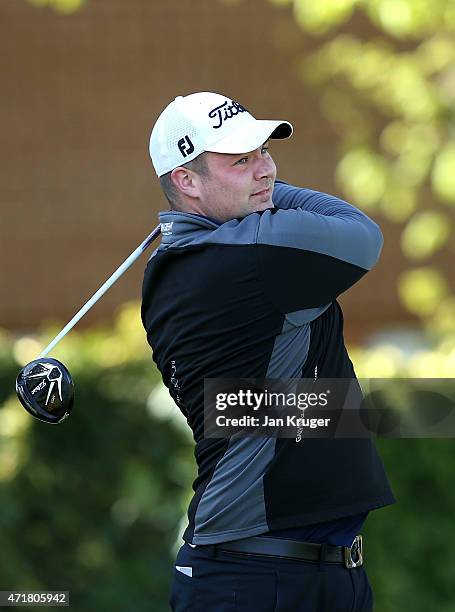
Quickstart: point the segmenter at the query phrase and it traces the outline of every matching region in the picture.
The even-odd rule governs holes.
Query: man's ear
[[[170,177],[172,182],[178,190],[182,194],[192,198],[197,198],[200,194],[200,178],[195,172],[183,167],[176,167],[171,173]]]

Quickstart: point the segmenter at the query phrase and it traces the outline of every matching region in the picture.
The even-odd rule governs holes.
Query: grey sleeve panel
[[[358,217],[362,217],[369,219],[366,214],[339,197],[306,188],[303,188],[291,185],[279,180],[275,182],[273,197],[273,202],[276,208],[287,209],[303,208],[305,210],[328,216],[337,215],[341,209],[351,213]]]
[[[307,189],[298,188],[279,182],[275,185],[274,198],[278,208],[268,209],[261,213],[252,213],[241,219],[233,219],[222,224],[218,224],[207,218],[194,214],[171,211],[160,214],[160,221],[166,224],[168,230],[162,237],[162,242],[158,250],[162,251],[170,247],[175,248],[195,247],[212,244],[240,245],[259,244],[300,249],[329,256],[368,270],[376,263],[382,248],[383,240],[380,228],[361,211],[336,197]]]
[[[328,309],[331,304],[331,302],[323,306],[316,308],[309,308],[300,310],[293,312],[286,313],[285,317],[288,324],[293,327],[300,327],[312,321],[320,316]]]
[[[201,498],[195,515],[194,544],[210,544],[257,535],[268,530],[264,497],[263,474],[275,455],[276,438],[238,438],[232,437],[227,450],[218,463],[212,477]]]
[[[163,236],[159,250],[163,251],[169,248],[180,248],[204,246],[214,244],[230,246],[241,246],[254,244],[256,240],[261,213],[252,213],[241,219],[233,219],[221,224],[217,224],[201,216],[187,213],[172,212],[160,213],[160,221],[173,226],[168,234]]]
[[[260,217],[257,244],[284,247],[321,254],[352,264],[369,271],[378,260],[383,244],[382,232],[375,223],[362,214],[358,215],[340,205],[336,215],[328,216],[298,208],[285,210],[278,209],[265,211]]]
[[[283,210],[301,210],[305,212],[332,218],[328,223],[317,223],[317,217],[313,215],[313,220],[308,221],[307,234],[314,234],[309,243],[309,250],[329,255],[371,270],[379,257],[383,244],[383,237],[379,226],[360,210],[340,198],[327,194],[309,189],[292,186],[281,181],[276,181],[274,190],[273,199],[276,208]],[[328,233],[326,238],[335,243],[333,249],[329,243],[325,249],[318,249],[316,242],[319,237],[324,238],[324,232]],[[343,247],[343,243],[354,241],[353,248],[347,254]],[[307,219],[312,219],[308,214]],[[293,217],[294,223],[297,217]]]
[[[300,378],[302,373],[302,369],[306,361],[309,349],[311,333],[309,324],[297,327],[291,324],[285,318],[282,333],[276,337],[266,376],[267,378],[286,379]]]
[[[274,187],[273,195],[272,199],[275,207],[278,208],[283,209],[304,208],[311,211],[316,205],[315,198],[311,195],[316,192],[309,189],[292,186],[280,180],[276,180]],[[322,212],[321,210],[317,210],[314,212]]]
[[[263,477],[270,463],[275,458],[276,438],[238,438],[234,436],[230,440],[228,448],[217,464],[214,473],[199,502],[195,517],[193,544],[201,544],[214,543],[257,535],[268,531],[264,493]],[[303,367],[306,361],[310,344],[310,324],[297,325],[285,319],[282,331],[276,338],[266,374],[266,378],[300,379]],[[304,313],[292,313],[298,317]]]

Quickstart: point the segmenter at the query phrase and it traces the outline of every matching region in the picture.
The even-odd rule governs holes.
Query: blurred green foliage
[[[48,330],[43,336],[14,339],[6,334],[0,335],[0,542],[0,589],[70,589],[73,610],[167,610],[167,590],[172,568],[173,547],[187,504],[194,471],[193,445],[176,408],[171,408],[147,348],[135,305],[121,310],[113,329],[74,333],[52,354],[69,366],[76,383],[76,405],[72,417],[55,428],[35,421],[18,405],[12,384],[20,366],[34,358],[57,330]],[[297,74],[319,94],[322,111],[338,134],[340,156],[334,176],[347,198],[371,213],[378,213],[402,227],[401,247],[410,267],[397,278],[397,293],[404,307],[419,317],[433,345],[408,356],[396,346],[352,347],[350,353],[359,376],[452,376],[455,369],[455,300],[452,284],[435,262],[439,252],[454,252],[455,160],[455,1],[445,0],[267,0],[275,4],[292,5],[296,20],[306,34],[320,41],[315,52],[296,59]],[[371,515],[365,529],[366,567],[375,592],[376,612],[453,612],[455,608],[455,553],[452,544],[454,533],[453,440],[378,440],[378,445],[399,504]],[[84,0],[27,0],[33,4],[69,14],[84,5]],[[356,12],[373,25],[377,34],[362,37],[360,26],[351,27]]]
[[[438,254],[445,252],[446,261],[455,254],[455,3],[451,0],[324,0],[313,2],[303,0],[268,0],[274,4],[291,6],[296,21],[305,33],[316,41],[316,50],[295,59],[298,76],[319,95],[322,112],[335,130],[339,143],[339,161],[335,170],[336,180],[348,199],[371,213],[377,213],[402,226],[401,249],[410,266],[397,277],[397,295],[404,308],[418,317],[436,353],[449,337],[455,343],[455,300],[453,280],[446,277],[448,271],[441,268]]]
[[[192,439],[186,421],[171,400],[153,363],[140,322],[138,303],[122,306],[111,329],[72,332],[52,353],[71,370],[77,390],[73,415],[56,427],[36,421],[21,407],[14,394],[14,379],[21,366],[35,358],[56,332],[51,329],[39,336],[13,337],[5,332],[0,335],[0,584],[0,589],[70,590],[73,611],[167,611],[168,589],[179,532],[186,523],[186,511],[195,470]],[[377,612],[429,612],[453,612],[455,608],[455,551],[452,545],[455,492],[453,485],[453,440],[382,439],[377,442],[399,503],[372,514],[365,528],[366,564],[375,592]],[[370,376],[384,368],[375,347],[351,353],[357,370],[365,363]],[[394,362],[387,352],[379,354],[389,363]],[[396,369],[391,376],[403,373]]]
[[[455,370],[455,299],[453,281],[438,263],[438,257],[443,251],[447,260],[454,255],[455,157],[455,2],[451,0],[337,0],[267,0],[277,5],[291,5],[296,22],[316,45],[316,50],[296,59],[297,74],[319,97],[322,112],[338,135],[339,158],[334,177],[346,197],[370,213],[378,214],[401,226],[401,249],[410,266],[397,277],[397,294],[404,308],[418,317],[425,335],[421,348],[411,352],[397,342],[370,347],[352,347],[350,353],[359,377],[453,377]],[[399,503],[370,517],[365,530],[367,546],[367,568],[375,593],[377,612],[425,612],[429,610],[451,612],[455,610],[455,560],[450,548],[454,538],[453,440],[379,440],[378,444]]]
[[[375,612],[453,612],[455,608],[455,555],[452,545],[454,536],[453,517],[455,509],[455,491],[453,487],[453,440],[381,439],[376,442],[399,503],[371,514],[363,531],[365,539],[366,570],[373,588],[375,600]]]
[[[159,380],[142,332],[142,349],[136,357],[107,364],[102,343],[135,345],[135,334],[131,330],[129,342],[124,339],[125,330],[120,322],[132,318],[139,336],[140,324],[137,305],[123,308],[114,329],[94,332],[76,333],[65,340],[65,348],[52,354],[59,358],[77,352],[77,359],[66,360],[75,381],[75,408],[69,419],[56,427],[34,420],[21,406],[14,395],[14,380],[23,361],[36,358],[35,348],[44,346],[44,337],[15,339],[3,333],[0,342],[0,550],[0,589],[70,590],[72,610],[83,612],[106,610],[131,611],[167,611],[167,593],[172,570],[173,547],[188,500],[188,490],[194,471],[191,440],[177,420],[181,413],[167,409],[153,391]]]
[[[74,13],[80,9],[85,4],[86,0],[26,0],[31,4],[36,7],[50,7],[58,13],[69,15]]]

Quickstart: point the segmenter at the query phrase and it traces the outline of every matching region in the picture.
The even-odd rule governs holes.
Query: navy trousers
[[[171,609],[175,612],[361,612],[373,612],[372,592],[364,567],[348,569],[342,564],[330,564],[323,561],[313,562],[217,551],[213,545],[193,548],[185,543],[178,553],[175,564],[180,570],[174,569],[170,598]]]

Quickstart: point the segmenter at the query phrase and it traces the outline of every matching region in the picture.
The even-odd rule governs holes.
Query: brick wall
[[[29,331],[48,321],[65,322],[156,224],[156,212],[167,207],[147,155],[148,136],[154,119],[174,96],[206,89],[230,94],[260,117],[291,119],[296,133],[292,140],[272,147],[281,179],[339,194],[331,179],[336,161],[336,136],[320,115],[317,98],[297,79],[294,62],[296,52],[308,52],[312,44],[296,26],[288,8],[272,6],[264,0],[247,0],[232,7],[215,0],[89,0],[84,8],[69,18],[46,8],[35,8],[21,0],[6,0],[0,4],[0,60],[2,68],[0,175],[0,201],[2,224],[1,259],[5,273],[0,311],[0,327]],[[395,297],[394,278],[404,263],[398,247],[398,229],[380,220],[387,239],[380,267],[341,299],[348,319],[348,336],[356,339],[395,320],[407,320]],[[85,325],[110,318],[119,302],[139,298],[145,257],[105,296],[85,321]]]

